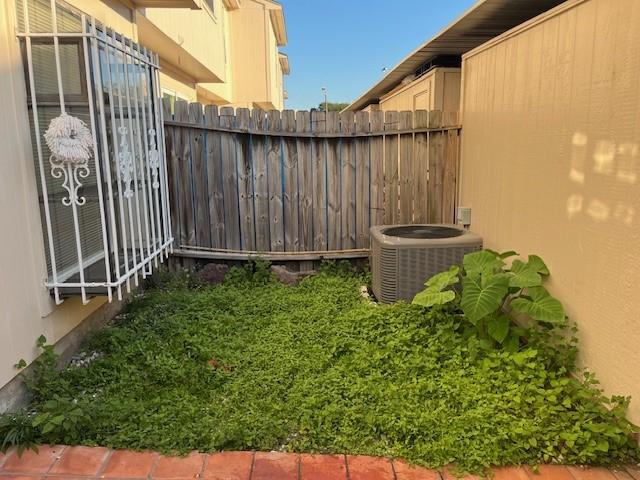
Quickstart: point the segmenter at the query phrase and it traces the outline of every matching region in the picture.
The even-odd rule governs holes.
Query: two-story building
[[[283,77],[289,73],[288,58],[278,49],[288,43],[282,5],[270,0],[191,0],[185,3],[198,4],[198,8],[142,8],[136,10],[135,19],[139,42],[159,54],[162,68],[161,81],[164,96],[209,104],[268,109],[283,109],[285,96]],[[150,5],[163,3],[150,1]]]

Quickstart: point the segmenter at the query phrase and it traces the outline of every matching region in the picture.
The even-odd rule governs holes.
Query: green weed
[[[45,365],[40,373],[47,389],[40,391],[27,411],[0,417],[0,439],[13,432],[7,443],[20,441],[21,436],[36,442],[61,441],[118,448],[153,449],[166,453],[236,449],[335,452],[396,456],[433,468],[454,462],[463,470],[480,471],[487,466],[545,462],[614,464],[638,458],[632,427],[624,418],[627,398],[605,398],[590,375],[581,382],[569,376],[566,367],[548,359],[553,350],[545,347],[545,336],[531,337],[526,345],[514,351],[487,349],[476,336],[465,335],[465,320],[447,306],[430,310],[404,303],[387,306],[370,304],[357,294],[363,278],[335,267],[290,287],[271,281],[263,265],[257,264],[248,269],[234,271],[224,286],[189,288],[186,281],[151,290],[134,302],[120,321],[99,332],[86,346],[87,353],[99,352],[87,366],[68,368],[59,373]],[[9,418],[19,418],[24,428],[21,434]],[[27,413],[43,422],[36,425],[24,419]]]

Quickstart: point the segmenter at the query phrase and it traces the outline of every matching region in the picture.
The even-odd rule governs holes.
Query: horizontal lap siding
[[[563,301],[570,318],[578,324],[582,364],[595,372],[608,394],[632,395],[629,416],[634,423],[640,422],[640,369],[629,366],[640,364],[640,331],[637,326],[640,297],[637,293],[640,271],[635,266],[640,264],[640,107],[640,3],[635,0],[571,0],[527,25],[467,54],[463,60],[463,124],[460,204],[472,208],[471,229],[484,237],[485,245],[496,250],[515,250],[525,255],[533,253],[541,255],[550,267],[552,292]]]

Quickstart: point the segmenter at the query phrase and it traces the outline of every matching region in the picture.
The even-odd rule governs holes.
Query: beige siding
[[[268,10],[263,4],[256,1],[248,0],[242,3],[242,8],[236,10],[229,16],[231,24],[231,53],[233,60],[231,65],[233,81],[233,105],[239,107],[250,107],[258,106],[264,109],[283,109],[283,93],[282,74],[279,62],[278,49]]]
[[[241,9],[233,12],[231,16],[231,49],[233,61],[232,67],[234,82],[234,102],[240,104],[254,101],[267,99],[267,76],[268,72],[267,61],[268,48],[266,44],[266,38],[268,25],[265,7],[251,1]]]
[[[34,162],[32,158],[25,88],[22,63],[19,53],[19,45],[14,36],[14,2],[10,0],[0,0],[0,63],[3,73],[0,77],[0,102],[3,106],[3,114],[0,118],[0,176],[2,183],[0,190],[0,223],[5,228],[0,253],[1,270],[0,283],[0,388],[19,372],[12,367],[21,357],[30,363],[37,354],[35,343],[37,337],[43,333],[50,342],[58,341],[90,314],[103,304],[105,299],[101,297],[94,299],[84,307],[78,299],[67,300],[59,308],[54,305],[43,283],[47,275],[38,203]],[[95,10],[85,9],[87,13],[116,21],[121,17],[119,12],[107,12],[103,5]],[[94,2],[86,2],[82,7],[100,6]]]
[[[396,111],[424,109],[429,110],[458,111],[460,101],[460,69],[454,68],[435,68],[407,85],[398,88],[380,99],[380,109],[385,111],[390,110]]]
[[[215,0],[215,14],[204,5],[199,11],[186,8],[147,8],[143,14],[164,34],[170,37],[174,42],[200,62],[222,82],[226,81],[225,55],[224,20],[225,11],[220,0]],[[161,56],[164,52],[158,52]]]
[[[640,166],[640,2],[633,0],[572,0],[464,56],[463,63],[463,128],[460,205],[472,207],[472,229],[483,236],[487,247],[500,250],[514,249],[523,254],[538,253],[547,261],[552,272],[552,290],[562,299],[571,318],[577,322],[580,333],[581,361],[597,374],[609,394],[632,394],[631,420],[640,423],[640,294]]]

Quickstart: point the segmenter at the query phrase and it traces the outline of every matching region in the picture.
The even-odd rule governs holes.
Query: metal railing
[[[168,256],[173,241],[169,213],[167,175],[157,55],[61,2],[54,0],[19,0],[18,36],[22,42],[32,123],[32,136],[38,176],[48,268],[46,286],[51,289],[57,303],[68,294],[80,294],[85,304],[91,294],[107,295],[111,302],[114,292],[120,300],[124,287],[130,292],[132,279],[136,285]],[[92,160],[69,162],[56,157],[43,141],[44,121],[56,113],[84,116],[93,141]],[[57,99],[43,86],[48,73],[55,76]],[[59,28],[59,18],[64,19],[64,28]],[[52,51],[53,60],[45,56]]]

